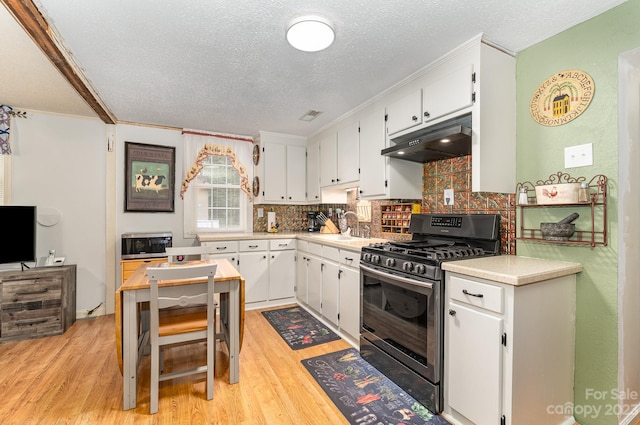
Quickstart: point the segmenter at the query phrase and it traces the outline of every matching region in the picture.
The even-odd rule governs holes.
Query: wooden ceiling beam
[[[116,122],[110,111],[106,108],[83,77],[76,69],[76,67],[71,63],[58,46],[56,39],[53,35],[47,22],[31,0],[0,0],[43,52],[52,63],[77,92],[87,103],[104,123],[109,124],[115,124]]]

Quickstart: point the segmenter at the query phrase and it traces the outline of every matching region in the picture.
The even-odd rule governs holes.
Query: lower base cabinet
[[[36,268],[23,271],[19,270],[9,270],[0,272],[0,342],[14,341],[62,334],[76,321],[76,265],[66,265],[58,267]]]
[[[447,271],[445,289],[445,405],[443,414],[453,424],[472,425],[499,424],[510,425],[555,425],[573,423],[572,416],[559,413],[557,409],[549,410],[549,406],[563,406],[573,404],[573,385],[575,330],[575,274],[519,286],[509,285]]]

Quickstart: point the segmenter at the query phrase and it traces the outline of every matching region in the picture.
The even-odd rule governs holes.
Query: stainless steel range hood
[[[467,155],[471,154],[471,115],[469,114],[439,124],[421,129],[390,140],[395,145],[381,151],[382,155],[404,160],[421,163]]]

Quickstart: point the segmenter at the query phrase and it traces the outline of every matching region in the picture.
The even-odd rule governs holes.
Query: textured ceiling
[[[619,4],[625,0],[510,0],[424,0],[402,1],[376,0],[331,0],[322,2],[307,0],[255,0],[244,2],[225,0],[105,0],[88,2],[84,0],[33,0],[91,86],[118,121],[250,135],[262,130],[308,136],[462,43],[481,33],[489,40],[515,53]],[[0,6],[0,35],[5,45],[0,48],[0,57],[10,57],[12,66],[0,60],[0,102],[23,108],[95,116],[79,97],[68,93],[71,89],[53,69],[49,77],[37,73],[47,71],[46,59],[33,53],[33,44],[25,34],[13,34],[19,27]],[[299,52],[285,42],[285,27],[290,20],[304,14],[318,14],[332,21],[338,37],[330,49],[315,53]],[[299,120],[310,108],[324,112],[312,123]],[[5,43],[8,37],[23,50],[17,51]]]

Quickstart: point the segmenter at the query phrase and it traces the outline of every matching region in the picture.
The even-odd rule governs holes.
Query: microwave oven
[[[132,259],[151,258],[166,257],[165,248],[172,246],[172,232],[165,232],[163,233],[126,233],[121,235],[121,259]]]

